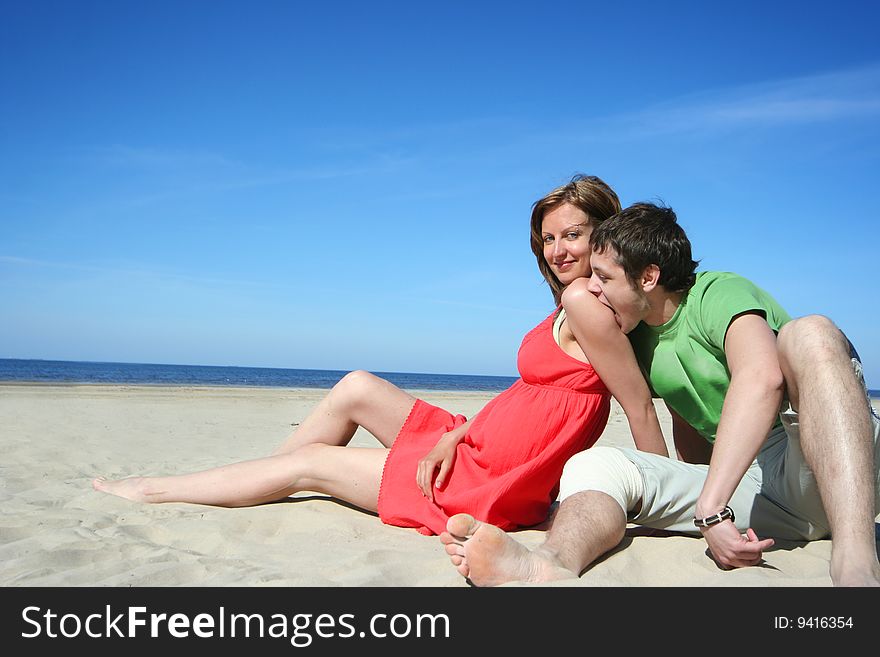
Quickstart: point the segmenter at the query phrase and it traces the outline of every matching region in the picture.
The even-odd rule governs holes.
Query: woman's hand
[[[448,432],[443,434],[433,449],[419,461],[417,469],[417,483],[424,496],[433,501],[433,487],[442,488],[447,476],[455,461],[457,445],[463,440],[467,432],[468,422]],[[434,480],[434,473],[439,467],[439,472]]]

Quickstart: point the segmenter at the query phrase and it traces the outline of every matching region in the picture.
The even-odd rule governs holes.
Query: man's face
[[[588,289],[604,304],[612,309],[617,323],[625,334],[631,332],[646,315],[649,309],[647,297],[643,290],[629,282],[625,274],[623,267],[617,263],[617,253],[610,247],[603,252],[593,251],[590,257],[592,272]]]

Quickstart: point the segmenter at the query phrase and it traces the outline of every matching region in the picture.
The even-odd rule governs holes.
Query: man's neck
[[[649,309],[643,321],[650,326],[659,326],[665,324],[673,317],[681,302],[683,294],[679,292],[673,293],[668,292],[659,286],[648,295]]]

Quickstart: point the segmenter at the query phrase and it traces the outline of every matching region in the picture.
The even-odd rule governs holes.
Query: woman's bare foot
[[[532,551],[511,538],[502,530],[492,525],[477,521],[469,514],[457,514],[447,521],[447,531],[439,536],[457,571],[477,586],[494,586],[515,581],[539,583],[563,579],[577,578],[577,574],[565,568],[550,555],[537,550]]]
[[[141,477],[134,477],[117,480],[108,480],[103,477],[98,477],[92,481],[93,488],[98,491],[114,495],[138,502],[148,502],[157,500],[151,500],[145,485],[147,478]]]

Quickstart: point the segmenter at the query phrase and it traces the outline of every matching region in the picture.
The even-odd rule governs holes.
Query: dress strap
[[[561,308],[558,314],[554,320],[552,330],[553,338],[557,345],[561,345],[560,338],[561,324],[565,321],[566,317],[566,312],[564,308]]]

